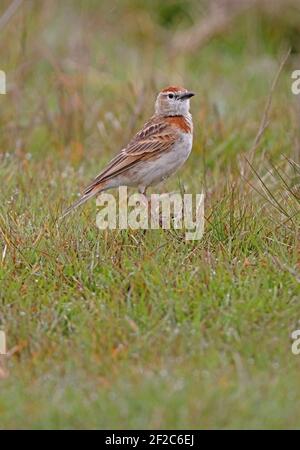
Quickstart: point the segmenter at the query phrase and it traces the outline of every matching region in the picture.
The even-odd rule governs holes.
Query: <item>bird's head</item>
[[[195,95],[195,93],[187,90],[184,88],[176,86],[170,86],[165,88],[158,94],[155,105],[155,113],[166,116],[185,115],[189,113],[190,103],[190,98]]]

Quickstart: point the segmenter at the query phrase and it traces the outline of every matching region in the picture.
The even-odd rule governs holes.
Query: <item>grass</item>
[[[9,94],[0,97],[1,205],[0,327],[6,330],[10,355],[7,363],[9,376],[0,380],[0,428],[300,428],[299,356],[292,355],[290,333],[299,326],[299,130],[296,98],[290,92],[290,73],[298,58],[294,53],[282,73],[273,98],[269,124],[249,169],[245,159],[257,132],[272,80],[279,63],[276,30],[265,26],[258,12],[239,20],[229,31],[195,54],[170,56],[166,43],[179,26],[189,26],[201,12],[196,3],[175,2],[171,9],[131,1],[100,4],[76,1],[28,2],[1,33],[1,68],[8,73]],[[189,193],[206,189],[205,232],[202,241],[186,242],[182,231],[99,231],[95,225],[96,209],[93,200],[57,228],[53,222],[62,209],[73,201],[77,193],[126,142],[152,112],[156,91],[172,82],[182,84],[198,92],[192,105],[195,128],[193,153],[183,169],[160,189],[171,192],[183,183]],[[247,180],[241,177],[241,167],[247,168]]]

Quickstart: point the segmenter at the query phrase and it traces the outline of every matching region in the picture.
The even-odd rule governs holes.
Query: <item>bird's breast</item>
[[[187,115],[183,116],[171,116],[166,118],[167,122],[172,126],[182,133],[191,134],[193,133],[193,126],[191,113]]]
[[[133,177],[135,184],[142,184],[145,186],[154,185],[167,178],[177,171],[186,161],[192,149],[192,133],[181,133],[177,141],[169,151],[163,152],[156,157],[140,163],[137,167]]]
[[[193,136],[192,133],[188,133],[182,132],[184,133],[180,133],[180,137],[177,143],[174,144],[174,146],[173,150],[170,155],[171,159],[177,159],[179,164],[183,163],[188,157],[191,151],[192,147]]]

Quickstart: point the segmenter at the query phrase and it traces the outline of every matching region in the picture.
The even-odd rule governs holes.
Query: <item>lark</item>
[[[124,186],[137,188],[141,194],[146,195],[147,188],[161,182],[176,172],[185,162],[189,156],[192,149],[193,133],[193,124],[190,109],[190,99],[196,94],[184,88],[176,86],[170,86],[161,90],[156,98],[154,115],[133,138],[126,147],[122,149],[100,173],[93,180],[84,190],[80,198],[63,213],[62,218],[91,198],[108,189]]]

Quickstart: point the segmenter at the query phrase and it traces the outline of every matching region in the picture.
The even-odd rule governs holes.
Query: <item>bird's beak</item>
[[[180,100],[185,100],[190,98],[194,96],[196,94],[193,92],[189,91],[184,93],[183,93],[178,96]]]

